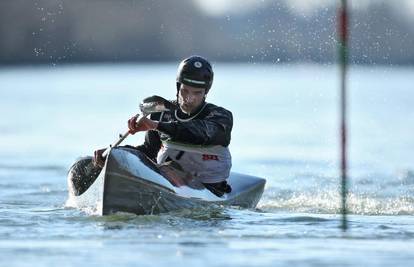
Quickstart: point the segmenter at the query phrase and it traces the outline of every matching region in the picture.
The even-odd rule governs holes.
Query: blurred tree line
[[[277,0],[265,2],[260,6],[247,12],[216,16],[207,15],[192,0],[37,0],[0,0],[0,64],[23,64],[46,63],[150,61],[164,61],[175,60],[191,54],[201,54],[214,60],[260,62],[311,62],[330,63],[336,61],[336,6],[330,6],[318,9],[308,14],[293,12],[284,1]],[[353,11],[351,23],[351,54],[352,62],[362,64],[414,64],[414,30],[409,19],[397,13],[385,3],[376,3],[365,9]]]

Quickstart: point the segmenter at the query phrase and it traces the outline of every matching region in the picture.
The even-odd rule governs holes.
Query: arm
[[[157,130],[169,136],[172,141],[176,141],[198,145],[217,145],[228,146],[230,142],[233,123],[233,118],[231,112],[219,107],[213,106],[215,107],[210,108],[206,114],[200,118],[185,122],[162,122],[158,123]]]
[[[146,134],[144,143],[141,145],[135,148],[143,153],[152,160],[155,161],[159,150],[161,147],[161,143],[159,133],[153,130],[157,127],[157,122],[151,120],[144,117],[137,121],[139,116],[137,115],[129,119],[128,122],[129,133],[133,135],[137,132],[142,131],[147,131]],[[104,158],[103,153],[107,148],[102,148],[104,149],[99,149],[94,152],[93,163],[94,161],[95,166],[103,167],[104,166],[106,155]],[[151,114],[151,118],[156,118],[160,114]]]

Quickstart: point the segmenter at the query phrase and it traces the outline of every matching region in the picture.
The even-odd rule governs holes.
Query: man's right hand
[[[104,164],[105,164],[105,160],[106,158],[102,156],[103,152],[107,149],[105,148],[103,149],[99,149],[94,151],[94,156],[93,161],[94,165],[99,167],[103,168]]]
[[[152,130],[156,129],[158,126],[158,122],[154,121],[151,120],[145,117],[140,117],[138,115],[131,117],[128,121],[128,126],[130,134],[135,134],[136,132]]]
[[[137,132],[139,131],[139,130],[137,126],[137,120],[139,116],[137,115],[136,115],[132,117],[128,120],[128,123],[129,133],[133,135]]]

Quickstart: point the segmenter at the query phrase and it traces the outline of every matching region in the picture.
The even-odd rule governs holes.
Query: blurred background
[[[54,64],[88,62],[133,62],[174,61],[192,54],[201,54],[215,61],[260,62],[308,62],[331,63],[336,61],[336,14],[339,1],[323,0],[306,1],[298,0],[229,0],[225,1],[181,0],[160,1],[148,0],[88,0],[39,0],[35,1],[15,0],[1,0],[0,5],[0,64]],[[410,0],[360,0],[350,2],[351,10],[351,62],[359,64],[414,64],[414,2]]]

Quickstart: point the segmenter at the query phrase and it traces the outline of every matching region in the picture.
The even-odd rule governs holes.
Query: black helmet
[[[177,77],[176,79],[177,83],[177,90],[179,90],[181,83],[187,85],[199,88],[205,88],[207,94],[212,85],[214,75],[211,64],[207,60],[202,57],[198,56],[191,56],[191,57],[184,59],[180,64],[178,68]]]

